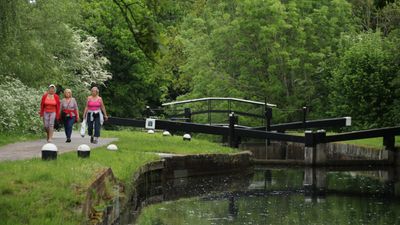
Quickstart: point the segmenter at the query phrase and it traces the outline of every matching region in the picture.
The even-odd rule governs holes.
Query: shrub
[[[41,92],[33,88],[31,88],[25,85],[19,80],[9,76],[4,76],[0,75],[0,132],[11,132],[36,133],[41,130],[41,120],[38,113],[39,111],[41,96]]]

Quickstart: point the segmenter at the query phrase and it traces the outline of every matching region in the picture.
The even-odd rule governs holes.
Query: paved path
[[[36,158],[41,157],[41,147],[48,142],[44,139],[39,140],[15,143],[0,147],[0,161],[13,160],[20,160],[25,159]],[[56,145],[58,149],[59,154],[72,151],[76,151],[77,147],[82,144],[86,144],[93,148],[103,146],[117,140],[117,138],[99,138],[98,144],[90,144],[90,139],[87,135],[83,138],[77,133],[73,133],[71,143],[65,143],[66,138],[64,132],[55,132],[54,134],[52,143]]]

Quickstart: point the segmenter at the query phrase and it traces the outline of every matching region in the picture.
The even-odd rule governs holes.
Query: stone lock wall
[[[132,176],[133,187],[125,187],[118,183],[110,168],[100,173],[93,183],[89,187],[87,191],[86,200],[83,206],[83,213],[87,219],[89,224],[104,225],[111,225],[122,219],[122,213],[129,206],[130,209],[137,210],[144,205],[162,201],[167,197],[166,193],[173,193],[169,196],[173,198],[178,195],[175,187],[167,189],[178,180],[184,178],[211,175],[219,175],[228,173],[243,172],[252,169],[253,162],[251,152],[247,151],[233,154],[210,154],[188,155],[170,155],[158,161],[148,163],[140,167]],[[151,186],[152,182],[156,184],[157,187]],[[191,186],[185,186],[182,188],[187,188]],[[140,195],[148,196],[145,198]],[[167,190],[160,190],[163,188]]]

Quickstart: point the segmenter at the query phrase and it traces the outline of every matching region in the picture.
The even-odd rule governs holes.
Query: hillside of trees
[[[11,131],[34,132],[40,122],[36,113],[41,95],[52,82],[64,88],[71,88],[82,106],[90,86],[99,86],[110,115],[124,117],[140,117],[146,105],[157,107],[163,102],[202,97],[235,97],[278,104],[276,121],[290,121],[296,119],[296,110],[307,105],[310,118],[353,116],[354,128],[366,128],[399,125],[400,118],[400,0],[395,0],[170,0],[0,0],[0,128],[0,132]]]

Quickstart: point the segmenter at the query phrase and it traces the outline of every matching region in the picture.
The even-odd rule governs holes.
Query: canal
[[[160,225],[158,224],[173,225],[187,224],[191,225],[204,224],[209,225],[240,224],[356,224],[400,224],[400,209],[398,176],[395,169],[391,168],[374,169],[368,168],[361,169],[353,168],[274,168],[258,167],[252,173],[238,174],[226,176],[220,176],[174,179],[161,186],[159,182],[146,183],[142,188],[140,200],[143,207],[128,210],[127,215],[121,224]]]

